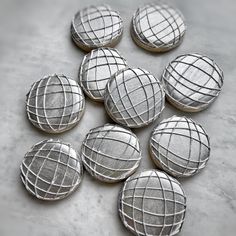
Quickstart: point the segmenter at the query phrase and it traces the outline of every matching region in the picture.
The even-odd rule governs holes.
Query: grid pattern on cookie
[[[78,43],[81,43],[86,46],[91,47],[95,47],[93,48],[104,46],[110,43],[114,40],[119,38],[121,36],[123,29],[123,23],[121,18],[118,12],[111,10],[109,6],[105,5],[100,6],[91,6],[86,8],[82,10],[77,13],[72,21],[72,26],[71,31],[73,40]]]
[[[126,68],[123,70],[121,70],[114,74],[114,76],[108,81],[104,100],[106,109],[108,113],[114,121],[126,126],[131,127],[139,127],[147,125],[155,120],[160,114],[164,108],[164,92],[160,83],[158,79],[157,79],[147,71],[140,68],[134,69],[130,68]]]
[[[155,5],[157,4],[149,4],[139,8],[136,12],[133,17],[133,30],[137,39],[146,45],[153,48],[172,48],[178,45],[185,34],[186,28],[182,14],[178,10],[171,7],[165,4]]]
[[[187,54],[176,57],[176,59],[169,63],[164,72],[162,77],[165,85],[167,95],[178,103],[184,106],[189,107],[204,107],[209,105],[219,94],[221,90],[223,83],[223,72],[215,62],[211,59],[205,56],[197,54]]]
[[[156,235],[164,236],[175,235],[180,232],[184,221],[186,208],[186,197],[179,182],[165,173],[157,170],[151,170],[149,171],[145,171],[130,177],[126,180],[123,187],[120,192],[118,203],[120,217],[125,226],[134,233],[139,236]]]
[[[198,124],[191,119],[185,117],[181,117],[173,116],[173,117],[163,120],[154,130],[151,136],[150,145],[152,157],[155,163],[164,170],[173,175],[179,177],[185,177],[190,176],[195,174],[205,167],[210,155],[210,145],[209,138],[202,126]],[[176,140],[176,138],[181,138],[181,142],[184,147],[180,147],[174,143]]]
[[[107,124],[106,125],[92,129],[87,135],[82,145],[81,154],[84,166],[92,176],[102,181],[109,182],[116,182],[126,178],[134,172],[137,168],[140,162],[141,158],[141,153],[138,138],[128,129],[126,129],[117,125]]]
[[[38,198],[44,200],[57,200],[61,199],[65,197],[74,191],[78,186],[81,180],[82,172],[82,164],[81,160],[75,150],[68,144],[64,143],[60,141],[56,141],[51,139],[42,141],[34,145],[31,149],[25,156],[23,161],[20,167],[21,171],[21,178],[27,190],[32,194]]]
[[[93,50],[88,54],[84,58],[82,62],[80,67],[79,80],[80,84],[84,91],[91,99],[103,101],[105,89],[107,82],[115,72],[126,67],[127,63],[126,61],[120,54],[116,49],[108,48],[99,48]]]
[[[34,83],[31,88],[27,96],[26,105],[27,114],[29,119],[33,125],[46,132],[53,133],[57,133],[62,132],[71,128],[79,121],[83,113],[84,108],[85,104],[84,96],[81,89],[77,83],[73,80],[69,79],[63,75],[55,75],[48,76]]]

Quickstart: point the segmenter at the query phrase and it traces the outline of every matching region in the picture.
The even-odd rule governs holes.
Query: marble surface
[[[209,109],[195,114],[182,113],[168,104],[161,118],[154,123],[145,128],[134,130],[140,140],[143,151],[143,158],[138,171],[155,168],[149,156],[147,149],[148,140],[151,130],[162,119],[176,114],[189,116],[204,125],[211,138],[211,156],[207,166],[200,174],[188,179],[180,180],[188,198],[188,205],[186,219],[181,236],[194,236],[205,235],[210,236],[235,235],[236,231],[236,125],[236,69],[235,65],[236,45],[236,31],[235,22],[236,2],[232,0],[223,0],[219,1],[211,0],[184,0],[168,1],[180,9],[186,17],[188,29],[184,40],[181,46],[171,52],[163,54],[155,54],[149,53],[137,47],[132,41],[129,31],[130,22],[132,14],[141,3],[151,1],[137,0],[114,0],[110,1],[80,0],[40,0],[36,1],[28,0],[0,0],[0,70],[1,74],[0,97],[0,151],[0,236],[11,235],[77,235],[81,236],[94,235],[112,236],[131,235],[120,222],[117,211],[117,195],[122,183],[114,184],[103,184],[95,180],[86,173],[79,189],[68,198],[61,201],[50,203],[37,200],[28,194],[21,183],[19,176],[19,167],[25,153],[34,143],[47,138],[59,138],[70,143],[79,150],[86,133],[92,128],[111,121],[107,116],[102,105],[86,98],[86,111],[80,123],[73,129],[63,134],[57,135],[48,135],[35,129],[26,118],[25,107],[25,96],[33,82],[45,75],[56,72],[65,74],[77,80],[78,69],[83,57],[84,53],[73,44],[70,37],[70,23],[74,14],[78,9],[90,4],[109,3],[114,9],[119,10],[124,20],[125,29],[123,37],[117,48],[127,59],[130,65],[142,67],[153,73],[156,77],[160,77],[164,68],[170,60],[183,53],[194,52],[205,54],[215,59],[224,71],[225,81],[221,95]]]

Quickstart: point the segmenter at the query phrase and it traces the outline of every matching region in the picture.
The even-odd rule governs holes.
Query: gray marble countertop
[[[92,128],[111,121],[107,116],[102,104],[93,102],[87,98],[85,115],[77,126],[71,130],[59,135],[48,135],[37,130],[28,122],[25,112],[25,96],[33,82],[47,74],[56,73],[63,73],[77,80],[78,68],[85,53],[73,44],[70,37],[70,23],[75,11],[87,5],[107,2],[115,10],[119,10],[124,21],[125,28],[123,37],[117,48],[127,59],[130,65],[142,67],[153,73],[156,77],[160,77],[164,68],[170,60],[183,53],[196,52],[204,54],[214,58],[224,71],[225,79],[222,93],[209,109],[195,114],[182,113],[168,104],[161,118],[154,123],[145,128],[134,130],[141,142],[143,153],[143,158],[138,171],[155,167],[150,158],[147,149],[147,143],[151,130],[162,119],[176,114],[189,116],[202,124],[210,135],[212,148],[210,160],[206,168],[199,174],[189,179],[181,180],[188,198],[186,219],[181,236],[232,236],[236,234],[236,101],[236,33],[235,20],[236,4],[235,0],[223,0],[219,1],[211,0],[184,0],[168,1],[173,5],[177,6],[183,13],[186,18],[188,29],[182,45],[176,49],[164,54],[155,54],[149,53],[137,47],[132,41],[129,31],[131,17],[138,6],[147,0],[114,0],[110,1],[80,0],[42,0],[38,1],[26,0],[0,0],[0,69],[1,75],[0,98],[0,129],[0,236],[11,235],[77,235],[82,236],[93,235],[112,236],[131,235],[124,227],[119,219],[116,206],[117,202],[117,195],[122,183],[114,184],[103,184],[95,180],[86,173],[80,188],[76,192],[66,199],[52,203],[39,201],[29,195],[21,183],[19,176],[19,166],[26,151],[35,143],[46,138],[59,138],[70,143],[79,150],[86,133]]]

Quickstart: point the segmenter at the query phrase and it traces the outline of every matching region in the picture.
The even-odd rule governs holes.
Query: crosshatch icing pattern
[[[109,48],[99,48],[91,51],[91,52],[84,56],[83,60],[80,67],[79,78],[79,82],[85,93],[92,99],[98,101],[104,101],[104,96],[106,85],[108,81],[114,73],[126,67],[127,66],[127,62],[120,54],[117,49]]]
[[[173,8],[165,4],[156,4],[148,4],[144,6],[138,8],[133,17],[132,24],[132,30],[131,34],[135,42],[139,45],[148,50],[153,51],[167,51],[177,46],[181,43],[186,30],[186,26],[182,15],[179,10]]]
[[[122,127],[118,125],[107,124],[90,130],[85,139],[82,145],[81,153],[84,166],[89,173],[96,178],[102,181],[109,182],[117,182],[122,180],[126,178],[136,171],[139,165],[141,158],[141,152],[138,137],[128,129]]]
[[[202,126],[198,124],[190,118],[173,116],[173,117],[163,120],[154,130],[151,136],[150,143],[151,156],[157,166],[161,168],[171,175],[178,177],[186,177],[191,176],[197,173],[206,166],[207,161],[208,162],[210,154],[210,143],[209,138]]]
[[[121,220],[127,229],[136,235],[141,236],[153,235],[166,236],[178,234],[181,230],[185,218],[186,204],[186,197],[179,182],[165,173],[157,170],[147,170],[149,171],[144,171],[138,174],[133,175],[126,180],[119,194],[118,203],[118,209]]]
[[[45,200],[58,200],[63,198],[67,196],[73,192],[79,185],[81,180],[83,171],[82,166],[82,162],[79,156],[76,151],[72,148],[70,144],[64,143],[58,140],[56,141],[51,139],[42,141],[34,145],[26,154],[20,167],[21,171],[21,178],[23,183],[28,191],[33,195],[40,199]]]
[[[215,62],[211,59],[205,56],[198,54],[187,54],[179,56],[174,60],[169,63],[164,72],[162,77],[164,82],[167,99],[175,106],[180,109],[189,112],[200,111],[208,107],[218,96],[220,92],[223,85],[223,72]]]
[[[114,11],[107,5],[103,5],[99,6],[93,6],[87,7],[77,12],[74,17],[72,21],[71,30],[72,38],[78,46],[87,51],[96,48],[104,46],[114,46],[114,44],[118,43],[123,31],[123,22],[118,12]]]
[[[164,98],[165,95],[159,80],[147,71],[143,69],[139,68],[131,69],[133,68],[126,68],[119,71],[108,81],[107,88],[105,95],[105,107],[108,113],[113,120],[123,125],[130,127],[141,127],[147,125],[157,119],[161,113],[164,108],[165,99]]]
[[[59,133],[67,130],[71,128],[77,124],[82,117],[85,106],[85,101],[84,96],[80,87],[74,80],[70,79],[63,75],[54,74],[54,75],[47,76],[33,84],[28,94],[27,93],[26,106],[27,114],[28,118],[33,125],[42,130],[49,133]]]

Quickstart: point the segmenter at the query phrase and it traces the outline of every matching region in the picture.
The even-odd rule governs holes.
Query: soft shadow
[[[114,188],[114,189],[118,187],[117,186],[121,185],[120,186],[120,187],[124,184],[122,183],[126,180],[123,180],[115,182],[109,183],[111,182],[104,182],[98,179],[97,179],[89,174],[85,169],[84,167],[84,177],[87,178],[88,181],[96,187],[97,186],[101,187]]]

